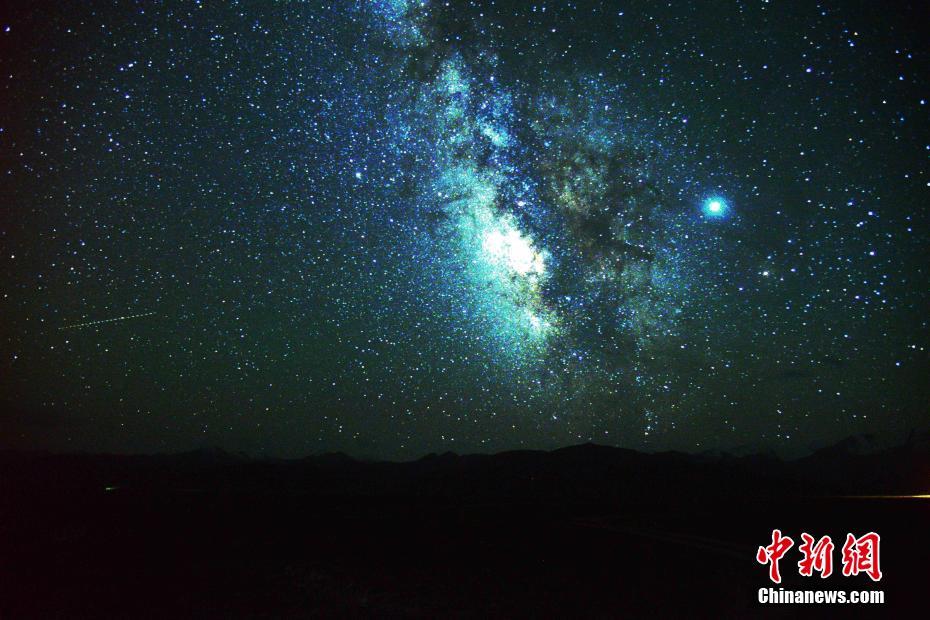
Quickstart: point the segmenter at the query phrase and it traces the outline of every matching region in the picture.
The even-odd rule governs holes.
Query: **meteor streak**
[[[79,323],[60,327],[59,330],[76,329],[97,325],[133,319],[155,315],[155,312],[148,312],[139,314],[129,315],[112,318]]]

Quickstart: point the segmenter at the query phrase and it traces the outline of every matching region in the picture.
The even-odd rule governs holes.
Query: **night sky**
[[[928,227],[930,132],[926,12],[878,2],[585,2],[342,0],[331,2],[103,2],[32,5],[0,15],[0,396],[0,447],[129,452],[176,451],[209,446],[261,455],[294,456],[337,450],[364,457],[411,458],[430,452],[548,448],[591,441],[645,450],[770,450],[790,456],[860,433],[895,434],[928,425]]]

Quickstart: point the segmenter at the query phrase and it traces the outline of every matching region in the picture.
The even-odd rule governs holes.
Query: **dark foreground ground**
[[[855,495],[930,493],[930,445],[923,436],[898,449],[863,456],[846,444],[788,464],[772,458],[697,457],[674,454],[651,455],[587,445],[551,452],[518,452],[489,456],[434,456],[407,464],[362,463],[337,455],[287,462],[254,461],[221,453],[197,453],[167,457],[64,456],[0,453],[0,618],[367,617],[753,617],[813,615],[924,617],[930,591],[930,498],[850,498]],[[776,526],[799,542],[802,531],[837,540],[835,576],[825,580],[797,576],[797,546],[781,562],[786,588],[858,590],[884,588],[887,603],[881,606],[763,606],[756,602],[758,588],[768,586],[767,569],[754,561],[757,546],[768,544]],[[846,533],[880,532],[882,581],[840,576],[840,547]]]

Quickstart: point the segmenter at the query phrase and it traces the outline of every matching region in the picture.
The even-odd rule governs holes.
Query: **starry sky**
[[[129,452],[177,451],[212,445],[257,455],[294,456],[337,450],[368,458],[413,458],[429,452],[482,452],[594,442],[646,450],[767,450],[791,456],[860,433],[900,433],[928,426],[928,215],[930,138],[926,9],[872,2],[570,2],[387,0],[320,2],[167,2],[34,3],[0,15],[0,398],[0,447]]]

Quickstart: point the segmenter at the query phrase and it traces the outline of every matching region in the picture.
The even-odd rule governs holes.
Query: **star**
[[[705,216],[716,219],[725,216],[728,210],[728,204],[723,198],[717,197],[711,197],[705,201],[703,208],[703,212]]]

